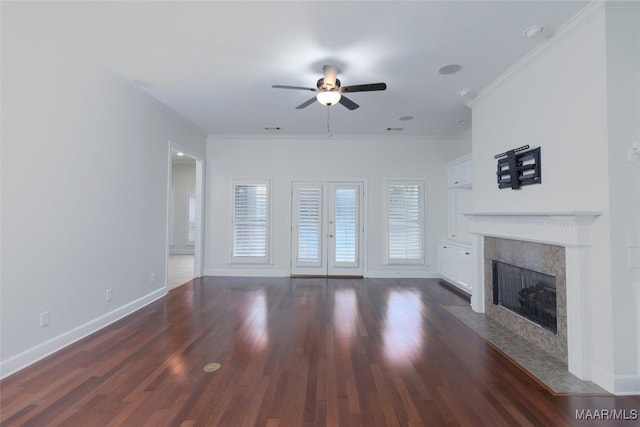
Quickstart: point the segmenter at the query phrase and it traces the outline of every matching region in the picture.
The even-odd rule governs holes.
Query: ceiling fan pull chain
[[[327,136],[331,136],[330,125],[330,110],[329,106],[326,107],[327,113]]]

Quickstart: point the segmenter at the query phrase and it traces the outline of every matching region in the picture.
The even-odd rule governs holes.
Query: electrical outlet
[[[49,312],[47,311],[40,313],[40,326],[41,328],[47,326],[49,323]]]
[[[112,289],[107,289],[106,292],[106,302],[111,301],[112,297]]]
[[[151,285],[155,284],[156,277],[155,273],[151,273],[150,278],[150,283]]]

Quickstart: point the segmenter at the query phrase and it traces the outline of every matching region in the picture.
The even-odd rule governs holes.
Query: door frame
[[[165,231],[165,290],[169,290],[168,286],[169,280],[168,276],[170,251],[171,231],[171,208],[172,199],[171,195],[172,191],[172,161],[173,153],[182,151],[185,155],[195,159],[196,163],[195,189],[196,205],[196,216],[194,250],[194,278],[203,277],[204,259],[204,206],[205,202],[204,198],[205,184],[205,159],[203,155],[169,139],[168,144],[167,157],[168,161],[167,168],[167,205]]]
[[[306,275],[298,273],[293,273],[294,263],[293,257],[295,256],[294,247],[294,232],[293,227],[294,219],[293,215],[294,201],[294,191],[293,184],[299,182],[303,183],[326,184],[328,189],[329,184],[352,183],[360,184],[362,193],[360,197],[359,215],[360,225],[360,263],[362,267],[362,276],[366,277],[368,273],[368,264],[366,261],[368,258],[368,247],[367,243],[368,239],[368,181],[366,178],[349,177],[345,178],[339,178],[327,179],[311,178],[291,179],[289,182],[289,189],[290,195],[288,216],[290,239],[289,249],[290,275],[296,277],[330,277],[332,276],[310,274]],[[351,277],[349,276],[333,276],[336,277]]]

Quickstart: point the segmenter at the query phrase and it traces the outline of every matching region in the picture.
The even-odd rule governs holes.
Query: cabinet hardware
[[[465,252],[466,255],[470,255],[470,253],[469,252]]]

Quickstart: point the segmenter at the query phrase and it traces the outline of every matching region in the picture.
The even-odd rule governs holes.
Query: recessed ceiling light
[[[465,100],[473,100],[476,96],[476,95],[473,91],[466,89],[460,89],[462,90],[458,90],[457,93],[460,97],[465,98]]]
[[[402,121],[409,121],[414,119],[414,117],[409,115],[405,116],[403,116],[399,117],[399,120]]]
[[[532,39],[538,37],[542,35],[546,35],[546,25],[542,24],[537,24],[529,27],[524,30],[523,29],[522,35],[528,38]]]
[[[179,156],[184,156],[184,153],[182,152],[177,152],[176,155]]]
[[[390,131],[402,131],[405,129],[401,127],[389,127],[385,130]]]
[[[442,75],[450,75],[456,73],[462,69],[462,66],[458,64],[448,64],[443,66],[437,71]]]

